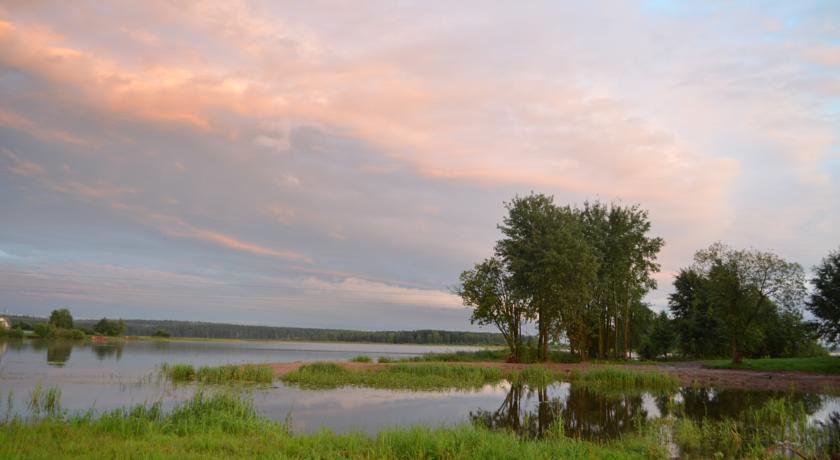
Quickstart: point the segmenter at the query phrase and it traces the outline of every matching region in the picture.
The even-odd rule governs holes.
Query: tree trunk
[[[605,328],[606,330],[605,323],[606,321],[605,314],[602,313],[599,318],[598,343],[598,359],[605,359],[606,357],[605,351],[606,345],[605,335],[606,333]]]
[[[613,353],[613,358],[618,360],[619,344],[619,325],[617,313],[613,320],[614,324],[614,341],[615,341]]]
[[[629,300],[625,300],[624,317],[624,333],[623,356],[626,361],[629,357],[628,351],[629,335]]]
[[[732,362],[737,365],[742,363],[742,358],[741,354],[740,345],[736,337],[732,336],[731,340],[732,356]]]

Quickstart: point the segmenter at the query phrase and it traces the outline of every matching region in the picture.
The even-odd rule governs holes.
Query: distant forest
[[[159,320],[125,319],[126,335],[141,336],[150,336],[159,330],[165,331],[173,337],[247,339],[291,340],[390,343],[417,344],[474,345],[505,345],[502,334],[458,331],[428,330],[396,331],[365,331],[330,329],[264,326],[202,322]],[[47,318],[9,315],[12,324],[28,323],[33,325],[40,322],[47,322]],[[98,320],[76,319],[75,326],[91,329]]]

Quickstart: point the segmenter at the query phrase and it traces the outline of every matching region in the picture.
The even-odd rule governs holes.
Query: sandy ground
[[[840,375],[815,374],[802,372],[765,372],[723,369],[708,369],[696,362],[685,362],[656,365],[633,365],[576,363],[572,364],[550,363],[543,365],[556,372],[568,373],[599,368],[621,368],[647,372],[657,371],[671,374],[678,378],[684,386],[699,385],[720,388],[738,388],[760,390],[795,391],[799,392],[820,393],[826,392],[835,394],[840,393]],[[452,364],[497,367],[505,371],[520,370],[532,365],[495,362],[450,363]],[[337,363],[349,370],[380,370],[389,364],[343,362]],[[296,370],[307,362],[302,362],[271,364],[277,376]]]

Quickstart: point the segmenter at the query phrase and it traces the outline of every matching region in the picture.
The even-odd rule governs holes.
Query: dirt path
[[[569,374],[576,371],[581,372],[588,369],[609,368],[627,369],[645,372],[659,371],[668,373],[678,378],[683,386],[699,385],[720,388],[736,388],[760,390],[791,391],[815,393],[840,393],[840,375],[830,375],[799,372],[767,372],[725,369],[709,369],[696,362],[685,362],[654,365],[591,364],[587,363],[550,363],[543,365],[556,372]],[[500,368],[504,372],[520,370],[534,365],[496,362],[455,362],[451,365],[468,365]],[[349,370],[380,370],[389,364],[341,362],[340,365]],[[270,364],[277,376],[297,370],[304,362]]]

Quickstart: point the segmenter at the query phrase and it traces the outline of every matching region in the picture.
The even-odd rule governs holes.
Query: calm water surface
[[[566,434],[589,439],[604,440],[632,431],[643,421],[667,415],[692,418],[736,416],[746,409],[757,407],[782,394],[760,391],[697,389],[683,389],[671,398],[642,394],[605,397],[567,383],[559,383],[543,388],[513,386],[506,382],[469,391],[423,392],[349,388],[330,390],[303,390],[277,382],[272,387],[251,389],[256,406],[271,419],[282,420],[290,419],[296,431],[310,432],[325,427],[336,432],[361,431],[373,434],[384,428],[415,425],[444,426],[472,422],[499,429],[511,429],[530,437],[537,437],[556,420],[562,420]],[[157,376],[157,367],[163,363],[187,363],[203,365],[331,360],[347,360],[360,354],[398,358],[433,352],[450,352],[471,347],[330,343],[260,342],[180,342],[132,341],[119,345],[98,345],[57,341],[25,341],[0,341],[0,416],[7,412],[27,416],[26,397],[36,385],[60,388],[62,407],[70,411],[105,410],[137,404],[159,401],[167,408],[192,395],[195,387],[187,385],[174,387]],[[838,418],[840,399],[817,394],[798,394],[790,397],[803,401],[814,423]],[[7,399],[10,392],[13,404],[8,408]]]

